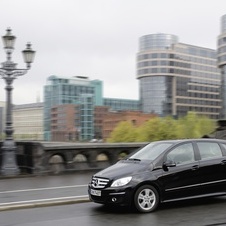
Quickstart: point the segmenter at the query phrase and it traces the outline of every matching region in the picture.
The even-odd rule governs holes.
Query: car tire
[[[134,198],[134,204],[136,208],[139,212],[146,213],[147,213],[151,212],[155,210],[159,204],[159,195],[157,191],[153,186],[149,185],[144,185],[140,187],[139,187],[135,193]]]

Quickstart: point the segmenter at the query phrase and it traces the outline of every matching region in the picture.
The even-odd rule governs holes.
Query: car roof
[[[195,141],[193,142],[202,141],[217,142],[226,143],[226,140],[221,139],[205,138],[194,138],[190,139],[186,139],[170,140],[160,140],[155,142],[164,143],[170,143],[174,144],[186,142],[191,141],[189,142]]]

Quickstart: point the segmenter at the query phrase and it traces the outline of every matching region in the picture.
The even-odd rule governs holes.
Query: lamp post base
[[[16,148],[15,144],[13,140],[5,140],[2,147],[2,159],[1,174],[4,175],[18,175],[20,172],[19,168],[18,168],[16,160],[16,156],[15,151],[16,153]]]

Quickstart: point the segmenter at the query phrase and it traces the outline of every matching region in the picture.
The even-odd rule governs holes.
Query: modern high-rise
[[[101,80],[91,80],[87,77],[80,76],[69,78],[55,76],[51,76],[47,79],[47,83],[44,88],[44,128],[45,140],[55,140],[59,138],[62,140],[70,140],[62,137],[66,135],[73,140],[87,141],[96,137],[100,138],[102,136],[101,127],[102,123],[100,119],[106,108],[112,111],[131,110],[139,110],[139,101],[137,100],[124,99],[108,98],[103,98],[103,85]],[[74,122],[68,123],[70,120],[66,121],[66,116],[72,112],[74,112]],[[99,114],[97,106],[99,106],[100,113]],[[74,137],[67,135],[72,133]]]
[[[142,36],[139,40],[139,51],[137,55],[137,79],[139,79],[140,98],[141,108],[142,111],[148,113],[155,113],[161,116],[171,115],[175,117],[180,117],[186,115],[188,111],[193,111],[217,120],[220,116],[221,108],[221,95],[220,91],[221,85],[221,77],[218,67],[217,69],[216,51],[212,49],[181,43],[178,41],[178,37],[174,35],[161,33],[159,34],[153,34]]]
[[[222,105],[221,118],[225,118],[226,116],[226,15],[225,15],[221,17],[221,32],[219,36],[218,37],[218,52],[217,50],[218,56],[218,67],[220,68],[221,78],[222,78],[221,83],[221,91]]]
[[[102,81],[98,80],[91,80],[86,77],[78,76],[70,78],[61,77],[55,76],[51,76],[47,79],[47,83],[44,87],[44,128],[45,140],[51,140],[51,108],[57,106],[61,105],[70,104],[79,105],[79,119],[77,124],[75,130],[80,130],[80,135],[83,140],[91,139],[93,134],[94,123],[93,114],[93,110],[95,105],[103,106],[102,87]]]

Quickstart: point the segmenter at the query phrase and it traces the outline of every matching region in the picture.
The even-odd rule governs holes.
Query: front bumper
[[[91,201],[98,203],[105,204],[115,204],[124,206],[129,205],[131,205],[131,203],[133,199],[133,189],[130,187],[122,187],[115,189],[117,188],[110,188],[98,189],[92,188],[89,184],[88,191],[89,197]]]

